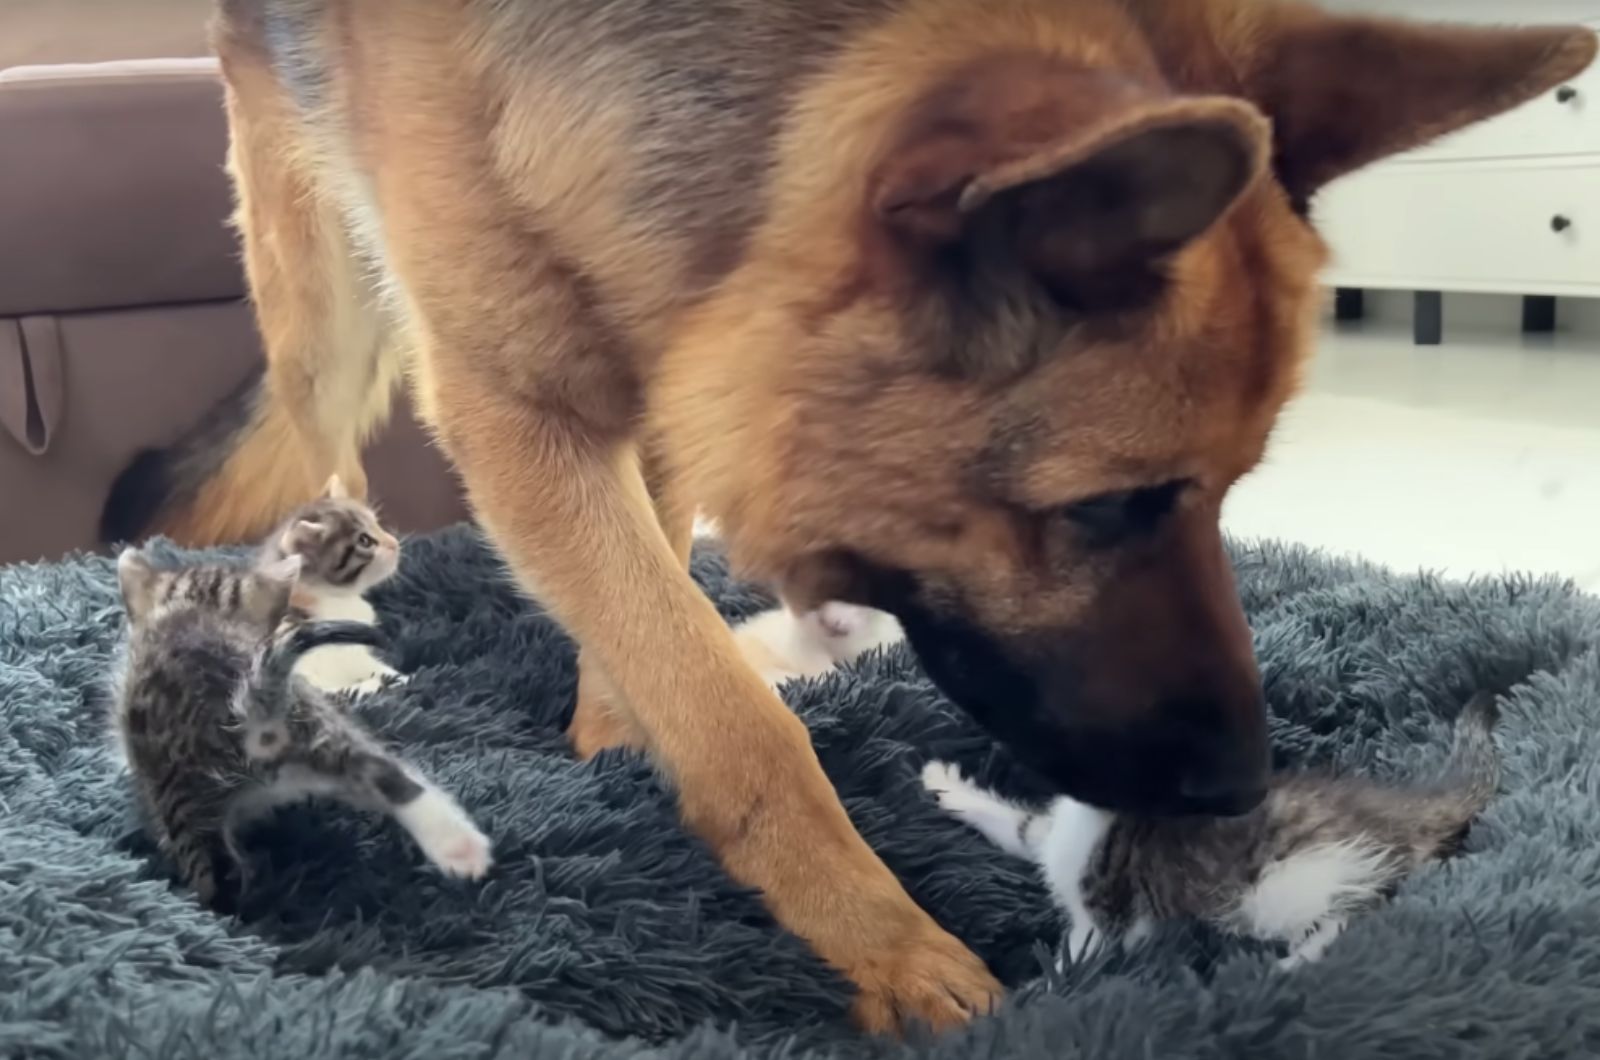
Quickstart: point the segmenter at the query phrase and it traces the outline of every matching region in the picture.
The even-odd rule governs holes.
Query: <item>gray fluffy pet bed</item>
[[[375,598],[411,685],[376,697],[365,715],[462,798],[497,842],[497,870],[478,886],[440,879],[395,827],[325,806],[288,810],[253,843],[262,884],[240,922],[217,919],[172,885],[136,824],[104,740],[102,680],[122,622],[110,560],[0,569],[0,1055],[67,1058],[610,1057],[1013,1056],[1047,1058],[1588,1056],[1600,1051],[1600,603],[1554,583],[1494,580],[1465,585],[1390,575],[1271,545],[1236,549],[1241,588],[1255,631],[1282,760],[1407,776],[1436,762],[1458,704],[1480,685],[1511,691],[1502,733],[1506,785],[1456,861],[1415,878],[1391,905],[1356,922],[1319,965],[1285,977],[1261,947],[1174,929],[1133,955],[1046,974],[1062,923],[1029,870],[942,817],[915,781],[926,756],[951,757],[1016,791],[1027,784],[931,687],[902,648],[790,694],[857,824],[922,904],[984,956],[1014,991],[1003,1013],[944,1040],[906,1045],[861,1040],[845,1022],[848,988],[775,924],[677,823],[670,798],[640,758],[614,753],[586,765],[569,756],[560,734],[573,689],[572,645],[521,598],[473,532],[461,528],[408,543],[403,572]],[[703,553],[695,573],[730,617],[766,603]]]

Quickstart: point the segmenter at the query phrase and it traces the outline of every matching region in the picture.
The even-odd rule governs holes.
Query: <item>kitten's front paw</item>
[[[357,697],[363,697],[387,688],[396,688],[404,686],[411,677],[393,670],[378,671],[343,690]]]
[[[963,776],[958,766],[951,762],[929,761],[924,767],[921,776],[923,786],[942,804],[946,802],[947,795],[968,791],[972,786]]]

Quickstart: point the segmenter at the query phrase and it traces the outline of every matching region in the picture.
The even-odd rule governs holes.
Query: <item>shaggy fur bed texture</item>
[[[1439,761],[1455,710],[1479,686],[1506,691],[1504,788],[1455,861],[1420,874],[1385,908],[1356,922],[1319,965],[1285,976],[1262,948],[1175,928],[1135,953],[1053,971],[1062,923],[1030,870],[943,817],[916,782],[927,756],[949,757],[1018,794],[1028,782],[935,692],[903,648],[789,693],[858,826],[924,906],[977,950],[1015,991],[1003,1012],[947,1039],[902,1044],[861,1040],[845,1020],[849,989],[771,920],[676,821],[671,798],[640,757],[619,753],[577,763],[560,735],[574,692],[574,650],[556,627],[514,592],[492,554],[465,528],[408,543],[403,572],[374,599],[412,683],[372,698],[363,715],[458,795],[497,842],[495,871],[480,885],[441,879],[393,825],[323,805],[287,810],[251,842],[259,882],[239,921],[215,918],[173,883],[140,829],[105,736],[105,678],[123,622],[109,559],[0,569],[0,1056],[162,1058],[684,1058],[874,1056],[1090,1058],[1594,1056],[1600,1041],[1600,604],[1560,585],[1512,579],[1466,585],[1389,575],[1275,546],[1238,547],[1235,556],[1275,718],[1274,741],[1283,762],[1413,776]],[[766,604],[703,548],[695,573],[730,618]]]

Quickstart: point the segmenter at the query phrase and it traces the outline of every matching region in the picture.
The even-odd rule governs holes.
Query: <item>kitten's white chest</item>
[[[359,622],[371,625],[376,623],[376,613],[371,605],[364,597],[354,594],[346,594],[334,595],[317,596],[311,609],[311,618],[321,621],[344,621]]]
[[[1064,797],[1056,800],[1049,813],[1049,826],[1038,851],[1038,861],[1048,884],[1060,905],[1069,913],[1071,920],[1068,942],[1069,955],[1077,960],[1099,948],[1101,931],[1092,920],[1083,897],[1083,878],[1110,826],[1112,818],[1107,812]]]
[[[361,693],[375,691],[387,677],[394,676],[396,672],[379,659],[369,648],[361,645],[326,645],[307,652],[295,667],[295,673],[325,691],[336,692],[351,690]],[[376,625],[376,611],[363,597],[353,594],[326,594],[316,597],[309,609],[311,619],[321,621],[345,621]]]

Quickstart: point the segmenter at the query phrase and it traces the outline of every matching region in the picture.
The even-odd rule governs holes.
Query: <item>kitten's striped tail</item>
[[[297,662],[309,651],[327,645],[357,645],[381,649],[388,641],[377,627],[366,623],[346,621],[313,621],[296,624],[262,653],[252,676],[249,689],[252,709],[262,717],[279,714],[287,703],[290,678]]]
[[[1472,825],[1498,791],[1500,779],[1500,756],[1492,734],[1500,713],[1494,695],[1485,691],[1473,697],[1457,716],[1451,753],[1438,779],[1403,800],[1403,811],[1412,828],[1413,852],[1421,858],[1447,855],[1456,850]]]
[[[1501,714],[1494,693],[1483,691],[1474,696],[1463,708],[1456,722],[1452,748],[1442,786],[1448,788],[1459,802],[1468,820],[1479,814],[1498,791],[1501,771],[1500,753],[1494,739],[1494,730]]]

